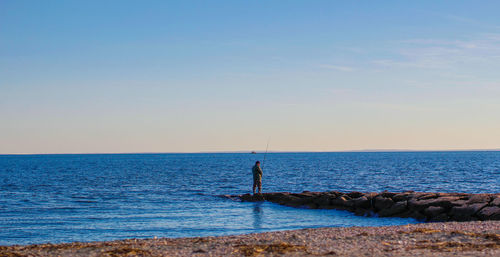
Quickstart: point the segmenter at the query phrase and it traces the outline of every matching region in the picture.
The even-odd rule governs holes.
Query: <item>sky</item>
[[[500,149],[500,1],[131,1],[50,1],[0,0],[0,154],[58,153],[203,152],[264,150],[269,140],[269,151],[343,151],[377,149],[439,150]]]

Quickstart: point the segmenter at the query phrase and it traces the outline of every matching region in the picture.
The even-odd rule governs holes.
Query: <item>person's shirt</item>
[[[261,177],[263,173],[261,167],[256,165],[254,165],[252,169],[253,174],[254,178],[259,178]]]

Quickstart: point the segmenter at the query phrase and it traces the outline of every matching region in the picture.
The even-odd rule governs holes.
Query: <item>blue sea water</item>
[[[359,217],[345,211],[300,209],[269,203],[256,203],[240,202],[218,197],[223,194],[241,194],[251,192],[251,168],[255,161],[264,159],[262,154],[231,153],[211,154],[93,154],[71,155],[0,155],[0,245],[112,240],[132,238],[212,236],[328,226],[374,226],[416,223],[414,219]],[[300,192],[305,191],[404,191],[409,190],[443,192],[500,193],[500,152],[479,151],[475,152],[426,152],[268,153],[263,168],[264,172],[263,185],[265,192],[279,191]]]

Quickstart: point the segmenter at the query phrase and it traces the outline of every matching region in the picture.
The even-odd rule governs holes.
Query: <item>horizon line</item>
[[[378,152],[451,152],[484,151],[500,151],[500,148],[493,148],[489,149],[424,149],[420,150],[412,149],[370,149],[348,150],[316,151],[312,150],[308,151],[279,150],[266,151],[269,153],[348,153],[361,152],[371,153]],[[264,150],[235,150],[231,151],[200,151],[174,152],[176,151],[168,152],[78,152],[56,153],[0,153],[0,156],[11,155],[84,155],[113,154],[198,154],[221,153],[246,153],[251,154],[255,152],[257,154],[267,152]]]

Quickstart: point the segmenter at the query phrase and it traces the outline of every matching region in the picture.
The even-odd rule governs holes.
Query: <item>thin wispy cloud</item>
[[[393,58],[373,60],[372,63],[379,66],[390,67],[403,67],[429,69],[447,69],[466,66],[483,65],[498,65],[500,53],[500,34],[485,34],[478,38],[467,40],[453,40],[431,39],[415,39],[396,42],[395,52]]]
[[[355,68],[347,66],[331,65],[322,65],[319,67],[323,68],[338,71],[347,72],[351,72],[356,70]]]

